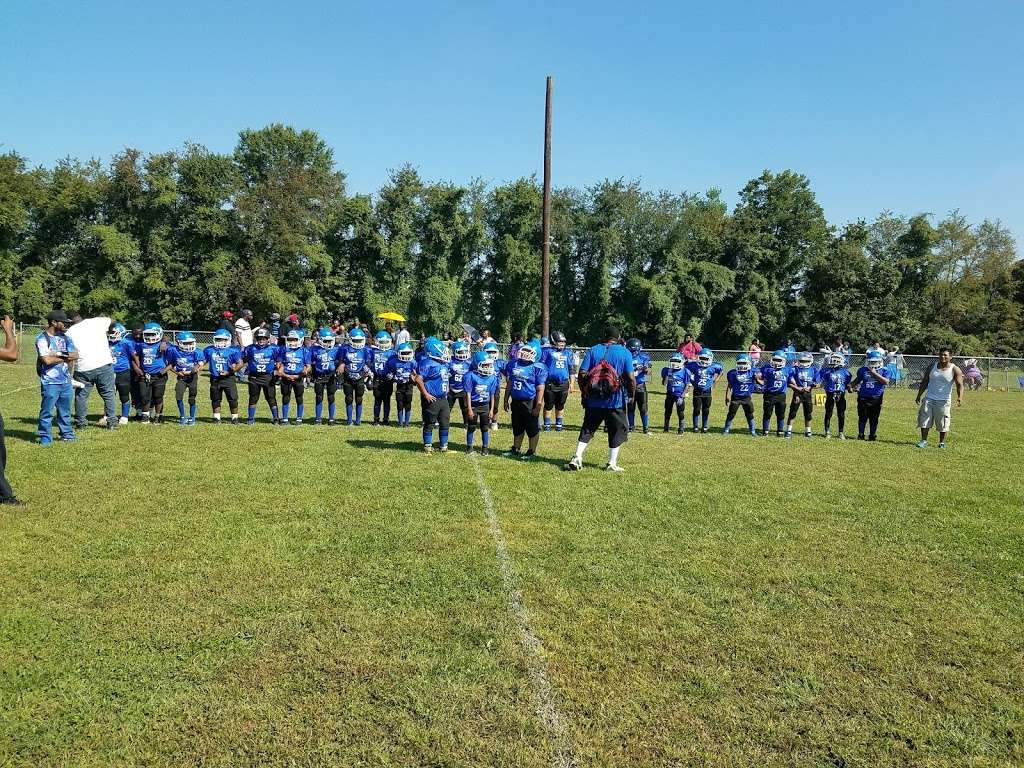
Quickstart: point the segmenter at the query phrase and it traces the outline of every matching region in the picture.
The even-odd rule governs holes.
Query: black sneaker
[[[510,450],[503,452],[502,455],[505,458],[519,458],[521,455],[520,451],[514,449],[510,449]]]
[[[29,505],[25,502],[16,498],[11,498],[0,501],[0,505],[16,508],[27,508]]]
[[[529,450],[521,455],[521,461],[529,461],[533,460],[536,456],[535,451]]]

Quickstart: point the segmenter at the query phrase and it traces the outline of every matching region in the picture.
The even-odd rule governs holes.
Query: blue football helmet
[[[714,355],[712,350],[705,348],[704,347],[698,355],[698,363],[700,367],[709,367],[714,361]]]
[[[787,360],[787,354],[785,350],[777,350],[772,354],[771,361],[772,368],[781,369],[785,367]]]
[[[872,350],[867,353],[866,358],[866,365],[869,369],[876,370],[883,367],[883,356],[878,350]]]
[[[538,340],[534,339],[520,347],[517,352],[517,361],[524,363],[533,363],[540,359],[542,352],[540,344]]]
[[[449,353],[447,346],[435,337],[432,336],[427,338],[424,344],[424,350],[428,357],[442,363],[447,361]]]
[[[220,328],[213,334],[213,346],[217,349],[226,349],[231,345],[232,335],[230,331],[224,328]]]
[[[374,346],[378,349],[384,351],[391,350],[393,343],[391,336],[387,332],[382,330],[377,333],[375,337]]]
[[[162,340],[163,336],[163,330],[159,323],[153,322],[149,322],[144,325],[143,332],[143,343],[156,343]]]
[[[365,347],[366,343],[366,335],[360,328],[356,327],[349,332],[349,345],[355,349],[361,349]]]
[[[454,359],[461,361],[465,361],[470,360],[471,354],[469,345],[464,341],[459,340],[459,341],[454,342],[451,349]]]
[[[119,322],[117,322],[112,324],[108,331],[107,336],[109,342],[113,344],[121,341],[127,333],[127,330],[125,326]]]
[[[400,343],[397,348],[397,355],[400,361],[407,362],[414,360],[415,352],[413,346],[407,342]]]
[[[196,348],[196,337],[190,332],[186,331],[182,331],[177,333],[175,338],[177,347],[184,352],[193,352]]]
[[[496,361],[499,356],[499,348],[496,342],[490,341],[483,345],[483,352],[489,356],[492,361]]]
[[[327,327],[322,327],[318,332],[316,340],[321,347],[326,348],[334,348],[336,341],[336,337],[333,331]]]
[[[286,339],[286,347],[290,349],[297,349],[302,348],[305,334],[301,329],[293,329],[288,332]]]
[[[827,357],[827,365],[831,368],[839,368],[844,366],[845,360],[842,354],[834,352]]]
[[[810,351],[800,353],[797,362],[797,367],[804,369],[812,367],[814,360],[813,355]]]
[[[682,353],[674,353],[669,360],[669,368],[673,370],[683,370],[685,363]]]
[[[741,354],[737,356],[736,363],[736,370],[740,372],[748,372],[751,368],[751,360],[748,354]]]

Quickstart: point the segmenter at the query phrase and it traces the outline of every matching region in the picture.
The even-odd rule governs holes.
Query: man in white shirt
[[[405,343],[409,343],[411,339],[411,333],[408,331],[404,322],[399,322],[399,329],[395,335],[395,344],[396,348],[400,344]]]
[[[118,424],[115,379],[113,368],[113,358],[110,352],[107,334],[113,321],[107,317],[96,317],[76,321],[66,332],[80,354],[72,377],[82,385],[75,388],[75,428],[80,429],[87,425],[88,400],[93,385],[98,391],[104,403],[104,415],[97,424],[113,430]]]
[[[243,309],[234,324],[234,330],[238,347],[242,350],[253,344],[253,333],[251,325],[253,318],[253,314],[251,310]]]
[[[927,448],[930,429],[934,427],[939,433],[939,448],[945,448],[951,421],[951,411],[952,389],[956,388],[956,404],[959,408],[962,404],[964,377],[959,367],[952,363],[951,349],[943,348],[939,352],[938,361],[929,367],[919,386],[916,401],[919,405],[918,424],[921,431],[921,439],[917,444],[917,448]]]

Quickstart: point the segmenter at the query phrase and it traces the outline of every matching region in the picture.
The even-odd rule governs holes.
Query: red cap
[[[223,313],[223,317],[225,318],[229,318],[233,317],[233,313],[229,310],[225,310]]]
[[[288,316],[287,320],[291,323],[295,323],[299,320],[297,314],[293,313],[292,314]]]

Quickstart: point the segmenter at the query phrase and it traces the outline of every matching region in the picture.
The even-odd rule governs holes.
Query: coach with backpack
[[[563,468],[569,471],[580,471],[583,467],[583,455],[590,441],[602,424],[607,427],[609,454],[606,470],[617,472],[624,471],[617,463],[618,452],[628,437],[628,423],[625,403],[635,395],[635,382],[633,376],[633,357],[627,348],[620,343],[621,334],[618,328],[609,325],[604,334],[604,342],[593,347],[585,354],[578,373],[578,382],[583,396],[584,418],[575,454]]]

